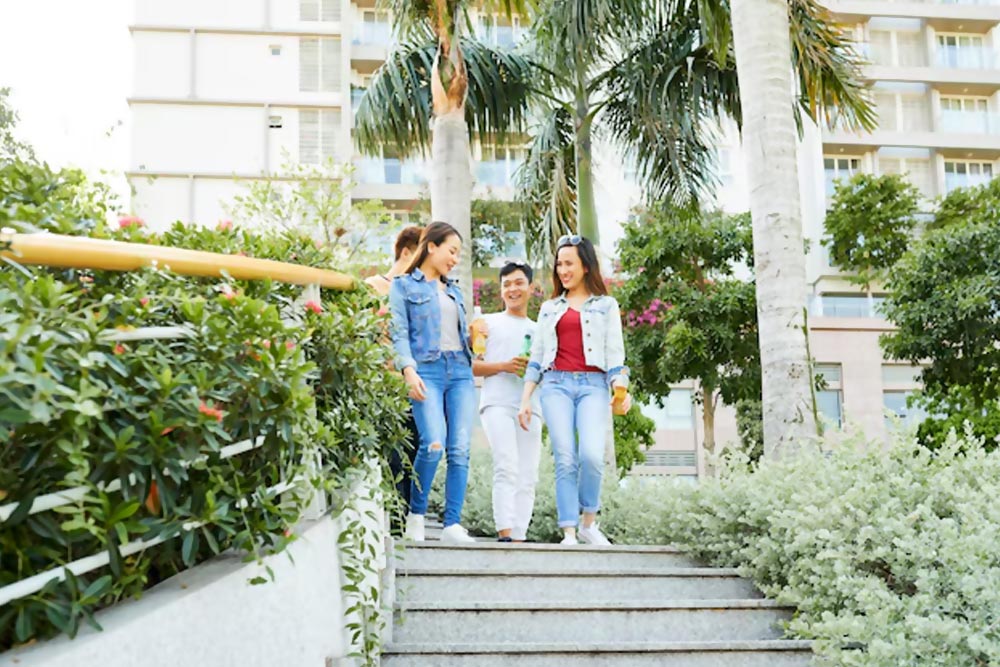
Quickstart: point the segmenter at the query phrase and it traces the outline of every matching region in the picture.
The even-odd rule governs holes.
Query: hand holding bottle
[[[619,416],[627,414],[631,408],[632,403],[632,399],[625,386],[615,384],[613,388],[613,397],[611,403],[613,414]]]

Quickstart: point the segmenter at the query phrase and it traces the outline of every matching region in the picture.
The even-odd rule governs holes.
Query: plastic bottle
[[[482,331],[483,317],[481,306],[475,306],[474,311],[474,315],[472,325],[472,349],[474,355],[479,356],[485,353],[486,349],[486,334]]]
[[[526,359],[530,358],[532,343],[532,338],[531,334],[525,334],[523,339],[522,348],[520,356]],[[520,377],[524,377],[526,372],[526,368],[521,370],[518,374]]]
[[[627,388],[620,385],[614,385],[614,396],[612,404],[612,410],[614,415],[622,415],[626,414],[624,407],[625,400],[627,395]]]

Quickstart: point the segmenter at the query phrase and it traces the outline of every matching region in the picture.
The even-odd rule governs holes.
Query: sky
[[[10,102],[20,114],[17,137],[34,146],[39,158],[57,167],[77,166],[96,176],[103,170],[113,172],[105,178],[125,197],[128,191],[123,174],[128,164],[129,142],[127,97],[131,89],[131,45],[128,26],[132,12],[132,0],[0,0],[0,87],[12,88]]]

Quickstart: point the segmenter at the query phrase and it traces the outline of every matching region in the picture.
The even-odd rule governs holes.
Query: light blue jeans
[[[540,390],[542,411],[549,430],[555,465],[557,514],[560,527],[576,527],[581,512],[594,513],[599,509],[607,430],[610,425],[610,398],[606,373],[547,371],[543,376]]]
[[[426,398],[422,401],[411,401],[419,438],[419,447],[413,464],[414,472],[410,500],[410,514],[426,515],[430,488],[443,453],[447,454],[447,466],[443,523],[445,527],[459,523],[466,493],[470,450],[470,439],[476,411],[476,397],[473,376],[467,355],[463,352],[442,352],[440,358],[432,362],[417,363],[417,372],[426,386]]]

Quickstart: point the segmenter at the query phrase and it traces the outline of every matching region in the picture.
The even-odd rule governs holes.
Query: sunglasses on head
[[[578,246],[584,239],[584,237],[580,235],[575,234],[573,235],[565,235],[559,238],[557,242],[557,247],[562,247],[568,245]]]

